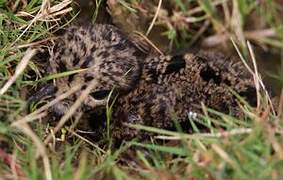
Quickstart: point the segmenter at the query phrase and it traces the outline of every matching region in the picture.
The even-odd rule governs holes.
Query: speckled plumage
[[[59,40],[51,56],[50,61],[53,73],[67,71],[82,68],[87,68],[87,70],[70,76],[58,79],[54,82],[58,89],[56,95],[62,94],[76,84],[83,83],[83,89],[88,85],[89,81],[95,78],[99,85],[91,92],[79,110],[87,112],[99,107],[94,107],[94,100],[106,98],[110,91],[114,89],[114,94],[118,95],[113,109],[112,120],[114,124],[113,136],[120,138],[131,138],[136,136],[137,131],[132,131],[126,128],[122,130],[124,123],[135,123],[153,126],[160,128],[168,128],[173,126],[172,118],[177,118],[180,122],[187,120],[189,112],[202,113],[200,106],[202,102],[208,107],[227,113],[231,112],[235,115],[239,115],[239,108],[235,97],[230,90],[231,89],[238,93],[254,105],[255,90],[252,77],[241,62],[231,58],[226,58],[219,54],[204,52],[199,52],[195,54],[189,53],[173,56],[169,55],[163,56],[157,56],[147,55],[139,50],[125,35],[112,25],[102,25],[98,24],[93,26],[77,27],[71,27],[67,31]],[[52,110],[55,114],[62,115],[80,94],[80,90],[74,95],[55,105]]]
[[[89,68],[84,72],[58,79],[54,82],[57,89],[56,95],[59,95],[68,90],[75,85],[83,83],[82,88],[83,89],[88,85],[91,80],[95,78],[98,82],[98,86],[92,92],[85,101],[85,109],[95,103],[94,98],[101,99],[105,98],[113,88],[121,94],[126,94],[135,87],[140,76],[142,67],[142,62],[145,56],[116,28],[110,25],[97,25],[93,26],[73,27],[68,29],[64,35],[58,39],[58,41],[51,55],[50,62],[51,67],[53,73],[63,72],[78,69]],[[74,96],[67,98],[64,102],[60,103],[53,107],[53,111],[59,115],[62,115],[67,108],[71,105],[80,94],[82,92],[78,91]]]

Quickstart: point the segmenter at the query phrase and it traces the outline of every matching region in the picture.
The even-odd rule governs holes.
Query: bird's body
[[[117,95],[112,115],[112,121],[115,129],[123,128],[123,123],[134,123],[147,125],[162,128],[171,128],[174,124],[172,118],[182,122],[188,120],[188,114],[197,114],[202,113],[201,107],[201,103],[210,108],[226,113],[230,112],[237,116],[239,113],[239,108],[237,103],[237,99],[231,90],[246,98],[250,102],[255,104],[254,98],[255,92],[252,75],[247,71],[242,62],[213,53],[199,52],[195,54],[189,53],[173,56],[169,55],[163,56],[158,56],[148,55],[139,50],[131,41],[116,28],[111,25],[98,25],[81,27],[75,27],[69,28],[65,34],[60,38],[55,49],[51,55],[50,61],[53,73],[68,71],[83,68],[87,70],[55,81],[58,90],[55,95],[59,95],[78,84],[82,83],[82,90],[86,88],[90,81],[94,79],[97,81],[97,85],[83,102],[80,109],[81,111],[88,112],[98,108],[103,108],[95,105],[95,100],[105,99],[111,91],[115,92],[113,96]],[[79,96],[81,91],[78,92],[59,103],[54,106],[52,111],[60,115],[64,114],[68,108]],[[130,138],[136,136],[135,131],[125,130],[113,132],[116,137],[123,138],[125,137]]]

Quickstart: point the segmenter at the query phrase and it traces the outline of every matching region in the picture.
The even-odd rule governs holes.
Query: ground
[[[128,1],[84,1],[71,4],[71,1],[24,1],[0,1],[0,47],[0,121],[0,176],[7,179],[19,178],[24,179],[83,179],[102,178],[129,179],[137,178],[142,179],[175,179],[179,178],[204,179],[227,178],[246,179],[252,177],[262,179],[282,179],[283,166],[282,97],[282,50],[282,1],[183,1],[179,0],[141,1],[136,0]],[[125,32],[142,48],[146,48],[142,42],[146,41],[152,45],[150,49],[153,53],[160,54],[169,52],[173,54],[193,49],[213,49],[236,56],[258,66],[262,76],[274,93],[279,96],[278,103],[272,107],[268,102],[268,97],[260,84],[257,96],[260,101],[255,109],[245,105],[242,110],[245,116],[240,118],[203,108],[205,112],[213,112],[215,115],[211,117],[206,113],[200,123],[206,128],[206,132],[201,131],[195,121],[190,121],[188,125],[192,127],[192,134],[183,133],[181,128],[176,124],[178,132],[138,125],[128,125],[130,127],[153,133],[151,141],[143,142],[134,140],[113,148],[110,129],[111,119],[107,116],[107,131],[101,141],[94,143],[80,134],[91,134],[91,132],[81,132],[76,127],[76,118],[71,124],[68,117],[62,118],[60,122],[45,123],[46,109],[53,104],[44,102],[28,106],[26,101],[30,95],[47,82],[57,78],[76,73],[81,70],[47,75],[46,60],[56,37],[62,33],[64,27],[74,24],[82,25],[89,22],[112,23]],[[84,8],[81,12],[78,3]],[[111,108],[106,112],[111,113]],[[256,78],[256,82],[262,82]],[[257,78],[257,71],[254,71]]]

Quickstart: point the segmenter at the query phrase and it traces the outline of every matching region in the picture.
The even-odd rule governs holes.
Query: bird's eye
[[[111,91],[109,90],[101,90],[91,93],[90,94],[93,98],[97,100],[101,100],[107,97]]]

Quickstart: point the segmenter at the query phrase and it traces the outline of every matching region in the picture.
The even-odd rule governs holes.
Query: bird
[[[55,98],[78,84],[82,85],[79,90],[65,99],[55,104],[49,111],[57,118],[64,115],[91,81],[95,80],[97,83],[84,100],[78,110],[85,114],[106,113],[106,104],[97,105],[96,101],[108,99],[113,104],[111,117],[113,138],[129,140],[139,136],[141,132],[128,127],[127,124],[138,124],[167,129],[174,127],[174,119],[181,123],[188,121],[188,118],[196,118],[203,113],[202,104],[212,109],[225,113],[230,113],[236,116],[241,116],[241,110],[236,93],[242,97],[254,107],[256,103],[256,89],[254,83],[253,75],[248,71],[243,62],[234,57],[228,57],[220,53],[200,50],[196,52],[186,52],[179,54],[169,54],[161,55],[151,54],[143,51],[125,34],[116,27],[109,24],[93,24],[95,25],[73,26],[69,27],[64,34],[57,39],[49,60],[51,73],[58,73],[80,69],[85,69],[84,71],[55,79],[53,85],[57,88],[54,92]],[[102,121],[92,120],[94,124]],[[103,117],[98,114],[92,117]],[[105,120],[103,124],[95,126],[105,126]]]

